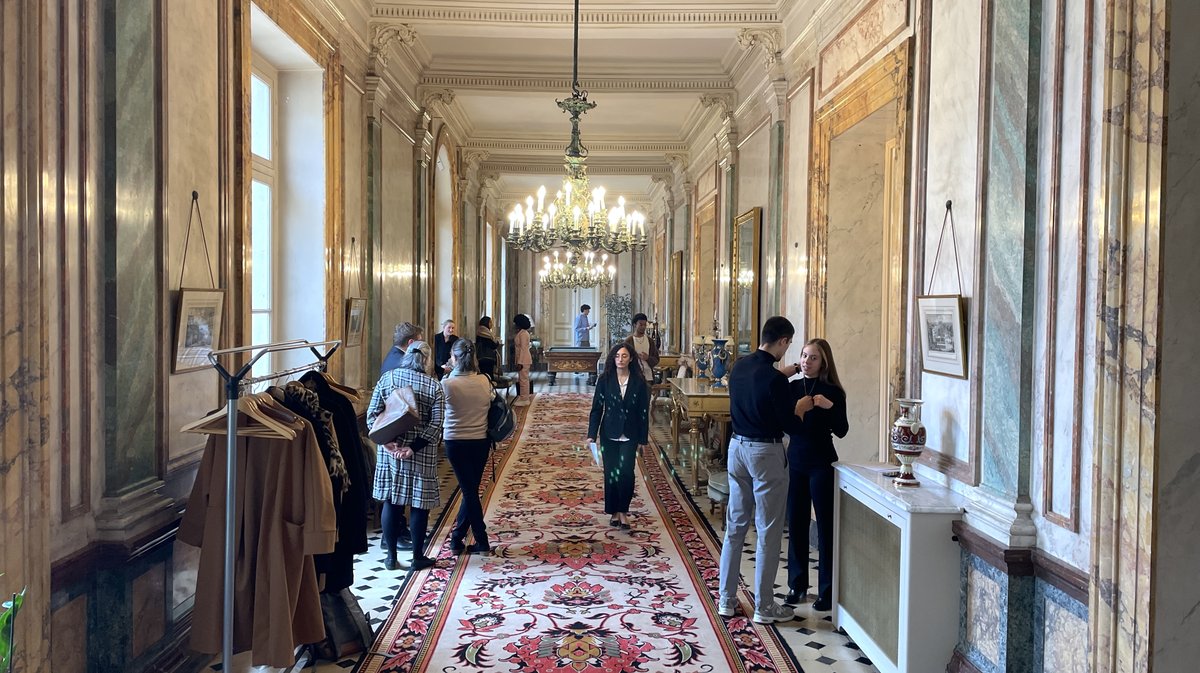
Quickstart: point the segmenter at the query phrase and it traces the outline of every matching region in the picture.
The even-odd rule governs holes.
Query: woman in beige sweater
[[[488,412],[494,392],[489,378],[479,372],[473,342],[460,338],[451,346],[448,373],[441,381],[445,402],[443,434],[447,456],[459,483],[462,495],[461,505],[450,538],[450,545],[455,554],[469,553],[486,553],[490,551],[479,490],[490,447],[487,431]],[[464,543],[468,530],[472,531],[474,543],[469,546]]]

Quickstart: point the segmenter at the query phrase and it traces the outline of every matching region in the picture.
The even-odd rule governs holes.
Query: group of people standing
[[[729,618],[735,614],[742,546],[752,521],[756,527],[757,541],[754,583],[755,603],[753,621],[766,624],[794,619],[792,606],[803,601],[809,588],[808,563],[810,508],[816,515],[818,538],[818,592],[812,608],[823,612],[832,608],[833,463],[837,460],[832,438],[847,435],[846,399],[828,342],[817,337],[806,342],[798,363],[779,364],[795,340],[795,327],[785,318],[777,315],[764,322],[757,351],[737,361],[728,377],[732,431],[727,462],[730,489],[725,536],[720,564],[718,614]],[[776,603],[773,592],[785,519],[789,530],[788,593],[783,604]]]
[[[491,318],[481,318],[475,341],[457,337],[454,321],[445,321],[430,348],[422,328],[407,321],[395,327],[394,346],[385,359],[367,411],[367,426],[373,426],[392,391],[399,387],[412,388],[421,420],[415,428],[378,448],[372,496],[382,503],[381,519],[385,569],[419,570],[433,566],[435,561],[425,554],[429,511],[441,504],[438,477],[438,447],[444,443],[446,455],[462,491],[462,501],[449,541],[454,553],[489,553],[490,545],[478,490],[491,446],[487,433],[488,410],[495,392],[489,372],[494,370],[499,343],[491,333]],[[400,558],[397,551],[412,551],[411,560]],[[469,532],[474,542],[465,543]]]

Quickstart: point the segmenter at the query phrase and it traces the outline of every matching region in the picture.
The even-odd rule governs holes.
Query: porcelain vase
[[[900,414],[893,424],[890,435],[892,449],[901,464],[900,474],[892,479],[895,485],[901,487],[919,487],[920,483],[914,475],[913,466],[923,451],[926,441],[926,430],[920,420],[920,408],[922,401],[918,399],[902,398],[895,400],[900,408]]]
[[[724,387],[727,370],[726,364],[728,360],[728,353],[726,346],[728,339],[720,338],[712,339],[713,345],[711,353],[712,365],[712,376],[714,380],[713,387]]]

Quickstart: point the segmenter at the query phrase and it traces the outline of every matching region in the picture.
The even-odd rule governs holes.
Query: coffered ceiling
[[[701,104],[701,96],[719,94],[735,101],[734,78],[748,57],[760,64],[761,58],[738,45],[737,34],[745,28],[780,28],[785,14],[798,4],[815,5],[818,0],[663,0],[624,2],[580,0],[579,80],[597,107],[584,115],[581,125],[583,144],[590,149],[589,170],[594,180],[636,202],[649,198],[653,177],[671,174],[667,155],[684,154],[692,137],[716,111]],[[416,32],[415,42],[405,46],[421,70],[419,90],[454,92],[445,115],[463,128],[467,147],[487,152],[480,171],[498,176],[498,188],[508,199],[546,184],[549,189],[561,180],[562,151],[569,141],[570,121],[554,102],[571,94],[573,0],[373,0],[372,21],[378,26],[404,24]]]

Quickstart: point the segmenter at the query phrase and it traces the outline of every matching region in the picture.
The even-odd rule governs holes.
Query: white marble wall
[[[840,459],[855,462],[877,460],[883,439],[879,405],[881,373],[884,261],[884,144],[893,130],[895,106],[888,106],[869,116],[841,135],[834,138],[831,144],[827,276],[826,335],[809,334],[806,338],[823,337],[830,342],[834,360],[847,395],[850,434],[838,444]]]
[[[807,323],[806,309],[808,272],[807,263],[809,156],[813,95],[813,82],[809,80],[793,92],[788,100],[788,110],[784,188],[786,209],[783,225],[782,245],[783,257],[781,300],[784,314],[801,330]],[[798,362],[804,340],[798,338],[785,356],[784,362]]]
[[[913,280],[918,294],[962,294],[968,297],[968,340],[974,332],[977,319],[973,298],[976,263],[976,239],[980,213],[978,164],[980,149],[979,111],[982,103],[980,73],[982,16],[979,2],[933,3],[932,30],[935,36],[930,65],[928,160],[926,170],[926,209],[916,226],[924,226],[925,242],[924,253],[925,277]],[[912,376],[920,378],[920,396],[924,400],[922,415],[931,448],[964,462],[968,462],[973,425],[978,420],[973,412],[970,381],[916,371]],[[936,275],[933,266],[947,201],[952,200],[955,218],[953,235],[947,225]],[[957,243],[962,275],[957,275],[952,247]],[[911,347],[920,348],[915,339]]]
[[[381,353],[385,353],[392,347],[393,327],[400,322],[418,320],[414,313],[414,282],[415,260],[413,222],[414,147],[411,139],[387,119],[382,124],[382,182],[380,190],[382,197],[380,236],[381,250],[379,263],[380,285],[381,332],[379,336]],[[375,373],[369,372],[371,379]]]
[[[1034,392],[1031,487],[1038,530],[1038,546],[1080,570],[1090,566],[1090,549],[1092,480],[1088,476],[1093,460],[1094,405],[1082,401],[1095,399],[1096,323],[1089,318],[1089,307],[1096,306],[1097,255],[1093,221],[1089,221],[1084,188],[1092,130],[1084,118],[1086,77],[1085,66],[1090,39],[1085,30],[1085,5],[1069,3],[1049,3],[1044,6],[1041,128],[1039,141],[1043,150],[1038,171],[1046,178],[1039,181]]]
[[[365,134],[364,97],[359,84],[347,76],[343,82],[344,102],[343,126],[345,158],[343,182],[345,226],[341,252],[344,260],[346,297],[366,297],[366,275],[363,269],[367,252],[366,207],[366,181],[367,139]],[[364,372],[368,336],[364,333],[362,345],[348,349],[342,356],[344,363],[343,383],[355,387],[372,385],[375,375]],[[368,311],[376,310],[369,306]]]
[[[1200,43],[1195,39],[1171,39],[1167,88],[1169,124],[1167,128],[1162,225],[1163,277],[1159,435],[1153,554],[1152,640],[1151,671],[1193,671],[1200,658],[1200,639],[1195,638],[1200,626],[1200,589],[1195,580],[1200,554],[1200,449],[1195,429],[1195,383],[1200,377],[1196,335],[1200,330],[1200,312],[1196,308],[1196,298],[1200,293],[1200,272],[1194,260],[1200,241],[1197,219],[1200,205],[1200,95]],[[1200,6],[1195,3],[1174,3],[1170,20],[1174,36],[1200,23]]]

